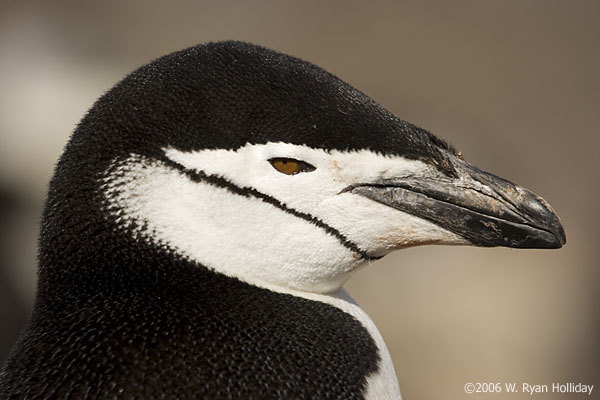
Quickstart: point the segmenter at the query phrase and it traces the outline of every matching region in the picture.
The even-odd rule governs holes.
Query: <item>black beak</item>
[[[458,177],[453,178],[440,174],[433,177],[409,177],[377,182],[373,184],[362,184],[349,186],[343,191],[362,195],[383,204],[432,222],[465,238],[475,245],[482,246],[501,246],[519,248],[559,248],[566,243],[565,233],[558,217],[547,202],[533,193],[506,180],[475,167],[453,156],[451,161]]]

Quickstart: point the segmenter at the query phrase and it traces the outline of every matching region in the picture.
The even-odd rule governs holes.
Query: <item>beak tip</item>
[[[553,234],[555,241],[553,248],[559,249],[566,244],[566,234],[559,217],[558,216],[546,201],[542,199],[543,204],[546,206],[547,213],[549,214],[546,224],[546,228]]]
[[[564,230],[560,222],[545,227],[543,235],[538,236],[538,240],[542,241],[536,244],[532,244],[531,248],[559,249],[563,247],[566,243],[566,235]]]
[[[559,217],[546,200],[530,191],[523,188],[517,188],[522,195],[523,202],[520,210],[525,217],[530,221],[531,225],[546,231],[545,238],[546,244],[545,248],[554,249],[560,248],[566,244],[566,234]]]
[[[555,236],[557,240],[557,247],[555,248],[560,248],[566,244],[566,234],[562,225],[559,221],[558,224],[555,234]]]

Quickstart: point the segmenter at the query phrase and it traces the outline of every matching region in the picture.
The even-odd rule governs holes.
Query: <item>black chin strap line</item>
[[[245,187],[241,187],[220,176],[207,174],[202,171],[188,169],[184,166],[164,156],[158,159],[169,167],[179,171],[195,182],[208,184],[225,189],[235,194],[249,198],[251,197],[259,199],[287,213],[310,222],[336,238],[342,245],[355,253],[361,258],[367,261],[373,261],[382,258],[382,256],[371,256],[366,251],[361,249],[357,244],[351,241],[338,230],[319,219],[307,213],[302,212],[289,207],[275,198],[259,191],[253,188]]]

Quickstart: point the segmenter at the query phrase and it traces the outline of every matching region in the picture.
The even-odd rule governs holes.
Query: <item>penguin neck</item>
[[[55,245],[44,246],[40,255],[40,284],[38,288],[37,303],[47,309],[76,313],[87,304],[112,304],[119,309],[126,310],[135,303],[146,303],[161,304],[167,308],[182,307],[187,309],[210,307],[217,303],[247,302],[248,298],[242,298],[237,294],[241,290],[262,298],[268,291],[314,301],[334,306],[362,321],[360,308],[343,288],[326,294],[309,292],[271,285],[252,284],[234,277],[228,276],[199,263],[168,252],[144,242],[138,242],[121,234],[91,251],[86,245],[84,249],[64,250],[72,257],[60,257],[59,253],[49,250],[59,248]],[[82,235],[81,240],[88,240],[90,236]],[[70,247],[77,247],[75,242]]]
[[[63,200],[49,196],[43,219],[40,240],[38,300],[62,298],[84,299],[96,296],[114,296],[118,294],[128,296],[139,296],[154,295],[167,301],[169,297],[197,296],[200,292],[210,290],[211,282],[217,281],[222,282],[230,281],[276,292],[328,303],[340,301],[353,303],[349,296],[341,286],[327,293],[315,293],[299,290],[261,281],[249,282],[241,277],[224,273],[218,269],[180,255],[172,249],[157,246],[124,230],[117,229],[111,221],[92,212],[74,215],[69,211],[80,207],[73,205],[69,207],[57,207]]]
[[[51,222],[55,215],[44,217],[40,253],[40,269],[37,301],[51,307],[63,307],[74,300],[78,303],[97,297],[128,301],[134,297],[153,301],[181,303],[193,298],[194,306],[201,306],[203,302],[213,301],[217,296],[213,288],[255,287],[258,293],[264,289],[329,304],[345,310],[359,308],[342,286],[327,293],[314,293],[271,284],[267,282],[248,282],[238,277],[226,275],[212,268],[141,240],[137,240],[124,232],[103,226],[107,221],[95,221],[85,226],[96,226],[95,230],[80,229],[71,234],[65,234],[68,222]]]

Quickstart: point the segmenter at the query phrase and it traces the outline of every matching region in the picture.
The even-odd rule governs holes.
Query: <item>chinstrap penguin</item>
[[[38,289],[32,318],[0,375],[0,398],[38,398],[385,399],[401,398],[390,354],[374,324],[342,288],[352,272],[394,250],[424,244],[456,244],[529,248],[560,248],[566,240],[558,218],[544,200],[525,189],[466,163],[448,143],[398,118],[359,91],[311,63],[248,43],[222,42],[201,45],[167,55],[133,72],[99,99],[80,122],[57,165],[50,187],[41,224]]]

